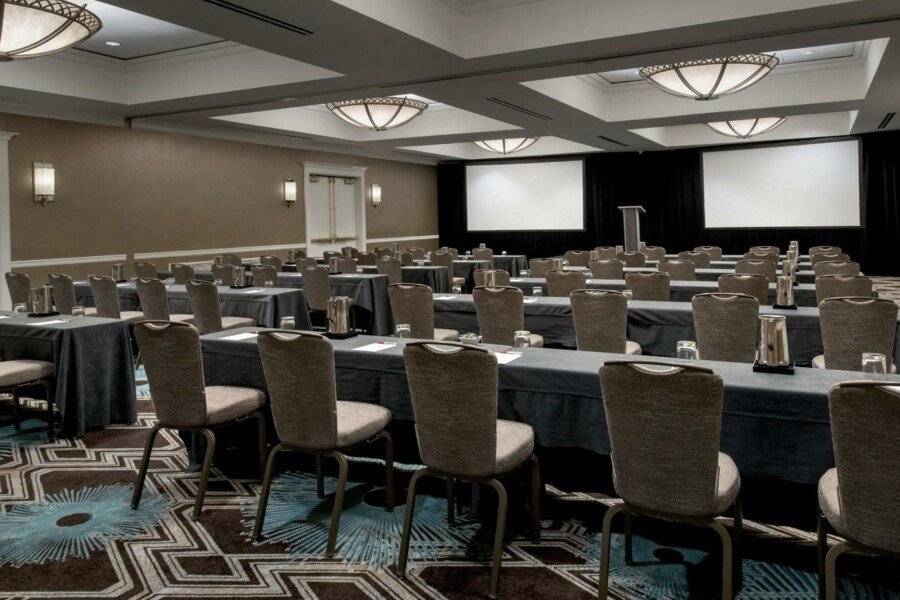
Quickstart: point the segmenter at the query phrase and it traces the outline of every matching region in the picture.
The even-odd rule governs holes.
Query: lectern
[[[634,206],[621,206],[617,208],[623,212],[624,246],[624,252],[636,252],[640,250],[643,245],[640,240],[640,218],[641,214],[646,214],[646,210],[639,204]]]

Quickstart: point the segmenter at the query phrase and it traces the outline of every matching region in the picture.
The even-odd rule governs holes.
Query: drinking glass
[[[508,352],[517,353],[523,353],[525,348],[530,347],[530,331],[514,331],[513,348]]]
[[[280,329],[285,330],[296,330],[296,324],[295,317],[291,316],[287,316],[280,319]]]
[[[224,283],[222,279],[218,278],[214,280],[214,285],[218,287],[220,287],[224,285]]]
[[[462,287],[458,285],[453,285],[452,288],[452,294],[453,294],[457,295],[462,294]]]
[[[528,278],[530,275],[530,270],[528,269],[522,269],[520,272],[520,277],[524,278]]]
[[[862,368],[862,372],[881,374],[887,373],[887,362],[886,357],[883,353],[863,352],[861,358]]]
[[[406,343],[411,337],[411,328],[410,324],[397,324],[395,328],[395,337],[397,337],[401,345]]]
[[[74,305],[72,308],[72,316],[76,318],[85,317],[86,313],[85,307],[80,305]]]
[[[543,288],[540,286],[535,286],[533,287],[532,288],[532,296],[542,296],[543,294]]]
[[[460,343],[467,345],[477,345],[481,342],[481,337],[474,333],[465,333],[461,335],[460,334],[459,339]]]
[[[271,280],[265,280],[264,283],[264,287],[275,287],[275,282]]]
[[[26,316],[28,313],[27,304],[23,303],[16,303],[13,308],[14,312],[19,316]]]
[[[681,359],[695,360],[699,360],[699,354],[696,342],[694,341],[678,341],[676,346],[677,352],[677,357]]]

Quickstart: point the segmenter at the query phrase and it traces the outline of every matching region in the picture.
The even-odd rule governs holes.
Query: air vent
[[[312,31],[281,20],[269,16],[226,0],[205,0],[205,2],[236,13],[288,30],[301,35],[313,35]]]
[[[534,117],[548,121],[554,120],[550,117],[530,110],[515,104],[499,98],[493,97],[488,97],[486,100],[512,110]]]
[[[602,135],[601,135],[596,136],[600,139],[619,146],[624,147],[630,147],[630,145]]]
[[[894,112],[888,112],[885,116],[880,123],[877,128],[878,130],[884,129],[888,126],[893,119],[896,113]]]

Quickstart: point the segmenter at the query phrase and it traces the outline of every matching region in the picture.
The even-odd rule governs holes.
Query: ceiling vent
[[[298,26],[269,16],[226,0],[204,0],[205,2],[259,21],[282,28],[301,35],[312,35],[313,31]]]
[[[487,100],[493,103],[529,116],[541,119],[547,121],[553,121],[551,117],[530,110],[515,104],[499,98],[493,97],[488,97]]]
[[[880,130],[887,128],[886,127],[890,124],[894,117],[896,113],[894,112],[888,112],[882,120],[876,128]]]

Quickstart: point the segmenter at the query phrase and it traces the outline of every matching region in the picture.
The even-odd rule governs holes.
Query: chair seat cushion
[[[823,514],[827,520],[836,531],[840,534],[844,531],[841,511],[839,493],[837,472],[836,468],[832,468],[824,473],[820,479],[818,485],[818,494],[819,506]]]
[[[497,429],[496,472],[500,474],[514,470],[524,463],[534,453],[534,434],[531,426],[520,422],[501,420],[497,420]]]
[[[626,341],[626,348],[625,353],[629,355],[642,355],[642,350],[641,346],[637,343],[632,341]]]
[[[175,322],[191,324],[195,324],[195,319],[193,314],[170,314],[169,319],[170,321]]]
[[[720,452],[718,456],[717,488],[716,507],[716,514],[723,514],[734,503],[739,493],[741,481],[738,469],[732,458],[728,455]]]
[[[16,360],[0,361],[0,387],[13,386],[36,381],[52,375],[54,371],[54,367],[53,363],[37,360],[22,359]]]
[[[258,323],[252,318],[246,317],[224,316],[221,319],[223,330],[245,327],[255,327]]]
[[[544,344],[544,340],[542,336],[538,334],[530,334],[530,347],[542,348]]]
[[[120,318],[130,323],[132,323],[143,320],[145,318],[143,312],[139,311],[120,311]]]
[[[459,332],[457,330],[434,328],[434,339],[437,341],[458,341],[459,336]]]
[[[207,410],[207,417],[206,424],[218,424],[227,422],[248,414],[260,408],[265,402],[265,394],[257,389],[231,386],[207,386],[205,390]]]
[[[389,410],[377,404],[345,401],[337,401],[337,444],[340,448],[354,445],[365,441],[380,433],[391,420],[391,414]]]

